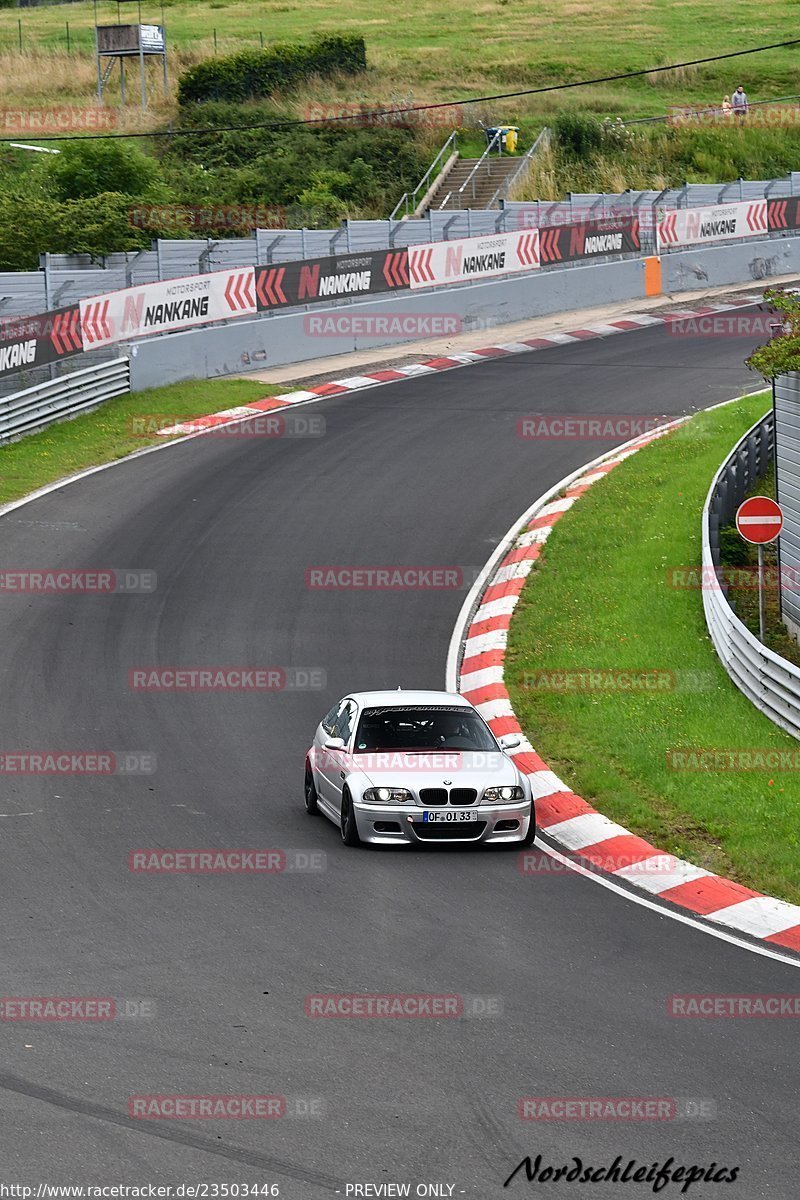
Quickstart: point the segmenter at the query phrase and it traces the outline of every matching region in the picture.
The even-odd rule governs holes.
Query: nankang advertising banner
[[[768,218],[768,226],[770,231],[793,230],[800,228],[800,197],[769,198],[767,202]]]
[[[582,223],[539,228],[539,252],[542,265],[585,259],[591,259],[613,254],[640,253],[639,220],[635,217],[608,218]]]
[[[470,281],[539,268],[539,231],[535,229],[516,232],[425,244],[409,247],[409,276],[411,289]]]
[[[0,377],[52,362],[83,351],[78,304],[74,304],[63,308],[28,317],[0,321]]]
[[[334,300],[338,298],[363,296],[408,288],[408,251],[404,248],[400,250],[367,251],[285,263],[256,268],[256,294],[259,311]]]
[[[254,284],[254,268],[250,266],[154,283],[129,288],[81,301],[80,308],[83,348],[88,350],[122,340],[127,340],[158,333],[168,333],[195,326],[257,313]]]
[[[711,242],[763,236],[768,232],[767,199],[753,201],[666,211],[659,217],[658,226],[659,248],[665,249],[695,245]]]

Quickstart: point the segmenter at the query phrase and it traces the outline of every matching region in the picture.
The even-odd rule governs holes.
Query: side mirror
[[[522,740],[520,736],[516,734],[509,734],[500,737],[499,742],[500,746],[504,750],[516,748],[522,744]]]
[[[345,749],[346,742],[341,738],[334,737],[327,740],[324,747],[326,750],[341,751]]]

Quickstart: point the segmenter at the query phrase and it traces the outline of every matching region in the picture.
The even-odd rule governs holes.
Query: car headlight
[[[379,803],[398,802],[402,803],[412,800],[412,793],[406,789],[385,787],[379,787],[377,788],[369,788],[365,790],[362,797],[365,802],[372,803]]]
[[[520,786],[502,786],[487,788],[484,793],[483,800],[487,802],[506,802],[519,801],[525,798],[524,789]]]

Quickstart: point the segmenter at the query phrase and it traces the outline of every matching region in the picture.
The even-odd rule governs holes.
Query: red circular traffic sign
[[[779,505],[769,497],[757,496],[744,501],[740,506],[736,514],[736,527],[742,538],[751,543],[758,544],[766,544],[772,542],[780,535],[783,522],[783,514]]]

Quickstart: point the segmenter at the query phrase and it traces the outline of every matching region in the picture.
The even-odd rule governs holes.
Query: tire
[[[360,846],[361,842],[358,832],[351,797],[346,787],[342,796],[342,807],[340,825],[342,841],[348,847]]]
[[[305,767],[304,794],[304,799],[306,812],[310,815],[318,815],[318,800],[316,788],[313,776],[313,772],[309,762],[307,761]]]
[[[524,848],[528,848],[534,843],[537,832],[535,813],[532,809],[528,830],[525,836],[518,845]]]

